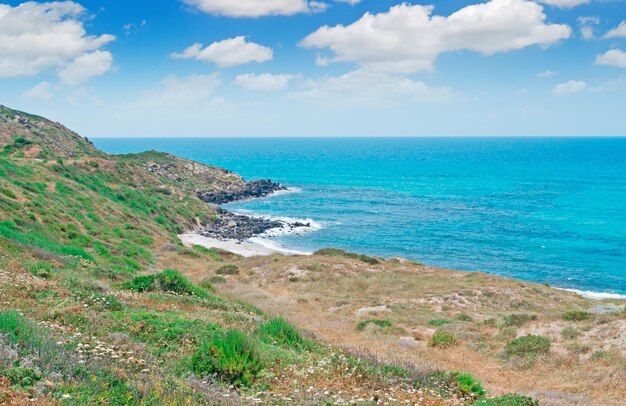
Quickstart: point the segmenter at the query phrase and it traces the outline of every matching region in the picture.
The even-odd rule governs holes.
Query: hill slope
[[[63,126],[43,118],[0,107],[0,403],[83,404],[356,404],[430,404],[533,405],[537,402],[522,395],[488,400],[482,385],[470,374],[442,371],[440,367],[472,371],[499,394],[511,388],[526,390],[528,386],[490,381],[499,367],[508,379],[516,375],[517,365],[498,365],[497,356],[515,336],[537,331],[523,330],[537,320],[546,325],[566,311],[575,309],[572,334],[600,325],[613,326],[624,322],[623,311],[597,316],[585,311],[594,304],[573,295],[545,287],[481,275],[431,269],[414,263],[379,259],[327,250],[310,257],[275,257],[243,259],[227,252],[181,245],[175,234],[215,221],[220,212],[199,198],[218,201],[224,196],[264,194],[266,184],[248,183],[232,172],[156,152],[111,157]],[[542,377],[565,368],[594,371],[601,384],[602,396],[584,380],[579,386],[537,382],[538,388],[567,390],[593,400],[614,403],[623,393],[624,361],[609,337],[598,336],[589,359],[555,365],[554,346],[543,354],[544,341],[533,344],[540,352],[518,356],[527,372]],[[419,327],[433,319],[441,330],[433,335]],[[281,313],[309,332],[303,333],[285,320],[271,317]],[[425,334],[433,346],[417,351],[424,339]],[[480,289],[484,302],[469,293]],[[267,312],[247,303],[259,303]],[[514,324],[498,328],[507,319]]]

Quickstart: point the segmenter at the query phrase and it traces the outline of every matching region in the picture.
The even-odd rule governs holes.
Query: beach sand
[[[216,248],[231,252],[245,257],[260,256],[266,256],[275,254],[290,255],[311,255],[310,252],[291,250],[284,248],[266,239],[260,238],[252,238],[242,242],[237,240],[222,240],[214,238],[204,237],[202,235],[191,233],[177,235],[185,246],[199,245],[208,248]]]

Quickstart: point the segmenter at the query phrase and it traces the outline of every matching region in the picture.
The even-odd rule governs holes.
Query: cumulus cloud
[[[221,15],[231,17],[257,17],[273,15],[285,15],[287,16],[311,11],[309,4],[306,0],[181,0],[186,4],[205,13]],[[312,7],[316,7],[315,1]]]
[[[619,49],[612,49],[596,57],[595,63],[599,65],[606,65],[615,67],[626,68],[626,52]]]
[[[302,88],[290,94],[291,98],[298,99],[319,100],[325,103],[343,104],[376,105],[405,102],[445,102],[452,101],[457,95],[448,87],[440,88],[432,87],[421,81],[413,80],[402,75],[361,70],[355,70],[339,76],[329,76],[305,81]]]
[[[173,53],[171,56],[175,59],[191,59],[212,62],[221,67],[231,67],[252,62],[264,62],[273,59],[273,52],[271,48],[260,45],[253,42],[248,42],[244,36],[239,36],[212,43],[204,49],[201,43],[196,43],[188,47],[181,53]]]
[[[290,81],[294,79],[295,75],[285,74],[266,74],[243,74],[236,76],[234,82],[241,87],[247,90],[272,92],[276,91],[285,90],[288,86]]]
[[[81,6],[73,1],[44,3],[28,2],[14,7],[0,3],[0,77],[32,76],[51,69],[63,69],[69,64],[81,57],[99,49],[115,39],[114,35],[88,35],[81,19],[87,11]]]
[[[353,62],[367,70],[398,73],[410,73],[433,69],[433,64],[441,53],[465,50],[471,50],[487,55],[519,49],[534,45],[547,46],[571,36],[571,29],[568,25],[546,23],[546,17],[541,6],[531,1],[523,0],[492,0],[486,3],[464,7],[448,17],[433,15],[433,6],[413,5],[405,3],[390,8],[388,12],[376,14],[366,13],[362,18],[350,25],[324,26],[302,40],[300,46],[307,48],[329,49],[333,55],[317,58],[326,62]]]
[[[33,101],[46,101],[52,98],[51,88],[51,84],[45,81],[38,84],[32,88],[26,91],[22,94],[22,98]]]
[[[626,21],[621,21],[619,25],[613,29],[612,29],[606,33],[604,37],[608,39],[614,38],[625,37],[626,37]]]
[[[58,76],[62,83],[69,85],[78,85],[94,77],[100,76],[110,71],[113,65],[113,57],[111,53],[107,51],[94,51],[94,52],[83,54],[70,63],[64,66],[59,72]]]
[[[577,93],[584,91],[587,87],[586,82],[580,81],[570,80],[570,81],[556,85],[552,91],[556,95],[565,95]]]
[[[560,8],[572,8],[581,5],[588,4],[592,1],[590,0],[539,0],[541,3],[552,6]]]
[[[559,73],[553,70],[547,70],[537,74],[537,77],[540,78],[548,78],[553,77],[558,75]]]

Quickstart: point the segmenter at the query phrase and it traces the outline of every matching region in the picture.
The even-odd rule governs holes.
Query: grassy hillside
[[[470,359],[498,369],[493,359],[535,320],[516,314],[534,315],[545,322],[573,309],[570,335],[599,323],[624,323],[624,313],[586,317],[590,302],[551,289],[482,275],[474,276],[446,271],[442,275],[415,264],[389,261],[328,250],[311,257],[275,257],[244,259],[228,253],[199,247],[182,247],[175,234],[215,220],[216,211],[195,196],[198,190],[243,188],[243,178],[231,172],[156,152],[112,157],[94,148],[87,140],[49,120],[0,107],[0,404],[241,404],[427,404],[534,405],[535,400],[518,394],[492,399],[485,387],[497,396],[510,391],[506,383],[490,382],[495,372],[486,373]],[[624,377],[623,358],[610,346],[591,361],[605,366],[602,384],[610,403],[619,395],[620,386],[609,388],[605,382],[617,382]],[[419,356],[409,330],[435,321],[440,333],[429,335],[433,349]],[[541,341],[512,345],[511,351],[526,351],[529,344],[543,358],[545,343]],[[473,358],[458,349],[473,346],[480,356]],[[469,300],[476,289],[492,301]],[[495,290],[480,289],[485,283],[499,287]],[[516,330],[506,329],[509,315]],[[472,305],[456,308],[466,300]]]

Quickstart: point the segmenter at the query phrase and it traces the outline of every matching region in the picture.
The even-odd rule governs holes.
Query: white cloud
[[[596,16],[580,16],[576,20],[580,26],[580,31],[583,39],[588,40],[595,38],[594,30],[593,26],[600,24],[600,18]]]
[[[288,87],[290,81],[294,79],[295,75],[285,74],[276,74],[278,75],[264,73],[266,74],[242,74],[237,76],[234,82],[241,87],[247,90],[256,91],[270,91],[268,92],[284,90]]]
[[[553,77],[558,75],[559,73],[553,70],[546,70],[546,71],[538,73],[537,76],[539,78],[548,78]]]
[[[556,85],[552,91],[555,95],[565,95],[577,93],[581,92],[585,90],[587,86],[586,82],[582,81],[578,81],[570,80],[570,81]]]
[[[347,3],[351,5],[354,5],[359,3],[363,0],[334,0],[337,2]]]
[[[107,51],[95,51],[90,53],[86,53],[80,56],[73,61],[62,68],[59,72],[58,76],[62,83],[69,85],[78,85],[94,77],[100,76],[112,70],[113,62],[113,57],[111,53]]]
[[[621,21],[619,25],[613,29],[607,32],[604,37],[608,39],[622,37],[626,37],[626,21]]]
[[[212,62],[221,67],[231,67],[252,62],[263,62],[272,60],[273,56],[273,52],[271,48],[260,45],[253,42],[248,42],[244,36],[239,36],[216,42],[211,44],[204,49],[200,43],[196,43],[188,47],[181,53],[173,53],[171,56],[176,59],[192,59]]]
[[[603,54],[597,56],[595,63],[599,65],[605,65],[623,68],[626,68],[626,52],[619,49],[612,49]]]
[[[302,40],[300,45],[307,48],[328,48],[335,55],[322,60],[330,62],[354,62],[364,69],[387,72],[408,73],[432,69],[435,61],[441,53],[458,51],[467,49],[487,55],[519,49],[534,45],[548,46],[571,35],[571,29],[568,25],[546,23],[546,17],[541,6],[531,1],[523,0],[492,0],[486,3],[465,7],[449,16],[432,16],[433,6],[412,5],[405,3],[392,7],[388,12],[377,14],[366,13],[361,19],[350,25],[324,26]]]
[[[45,81],[38,84],[32,88],[26,91],[22,94],[22,98],[29,100],[36,101],[46,101],[52,99],[52,94],[50,90],[52,85],[48,82]]]
[[[176,108],[180,106],[186,106],[209,101],[215,98],[214,92],[222,83],[219,73],[214,73],[207,75],[193,75],[185,77],[180,77],[175,75],[171,75],[162,80],[158,87],[145,95],[141,99],[136,105],[144,107],[153,107]]]
[[[273,15],[292,15],[300,13],[305,13],[311,10],[306,0],[181,0],[186,4],[203,12],[231,17],[257,17]],[[313,4],[314,8],[317,5]]]
[[[77,3],[67,1],[45,3],[27,2],[15,7],[0,3],[0,77],[32,76],[51,69],[62,68],[72,61],[87,53],[97,50],[116,38],[112,35],[88,35],[81,20],[86,10]]]
[[[290,94],[291,98],[296,99],[319,100],[326,104],[372,105],[391,104],[409,102],[448,102],[454,100],[456,96],[449,87],[441,88],[430,87],[423,82],[410,79],[401,75],[360,70],[355,70],[340,76],[327,76],[316,79],[310,79],[304,82],[303,88]]]
[[[581,5],[588,4],[592,1],[590,0],[539,0],[541,3],[560,8],[572,8]]]

